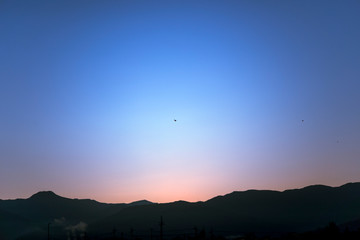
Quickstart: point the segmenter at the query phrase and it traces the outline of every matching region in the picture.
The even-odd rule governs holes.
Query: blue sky
[[[219,194],[252,188],[283,189],[315,184],[340,185],[349,181],[359,181],[360,157],[360,110],[359,106],[360,46],[359,14],[360,6],[358,1],[104,1],[3,1],[0,5],[0,111],[0,155],[1,163],[0,174],[1,198],[26,197],[39,190],[52,190],[65,196],[93,198],[109,202],[131,201],[145,198],[161,202],[182,199],[191,201],[203,200]]]

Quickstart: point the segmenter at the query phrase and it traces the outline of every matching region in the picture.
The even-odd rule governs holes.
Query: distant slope
[[[126,206],[126,204],[106,204],[87,199],[83,200],[63,198],[51,192],[40,192],[27,199],[7,200],[0,201],[0,208],[5,209],[10,212],[30,219],[35,222],[48,222],[54,219],[63,217],[67,219],[71,219],[74,221],[91,221],[101,216],[105,216],[110,212],[119,210]]]
[[[141,201],[136,201],[128,204],[128,206],[135,206],[148,205],[153,204],[152,202],[145,200],[139,200]]]
[[[167,225],[167,230],[190,229],[194,227],[220,230],[230,233],[248,232],[267,233],[274,233],[294,231],[305,231],[324,226],[331,221],[342,223],[360,218],[360,183],[351,183],[336,188],[319,185],[306,187],[302,189],[288,190],[283,192],[250,190],[243,192],[234,192],[223,196],[219,196],[204,202],[193,203],[183,202],[178,202],[163,204],[157,204],[124,209],[114,215],[93,224],[90,229],[98,231],[114,226],[126,230],[132,227],[141,230],[157,227],[161,215]]]
[[[14,236],[13,232],[17,232],[17,235],[28,232],[27,226],[32,227],[37,227],[37,232],[47,232],[47,224],[52,222],[52,229],[62,230],[68,226],[71,226],[81,222],[88,224],[95,220],[97,220],[113,214],[122,209],[134,205],[151,204],[151,202],[145,200],[128,204],[107,204],[87,199],[70,199],[59,196],[50,191],[36,193],[27,199],[5,200],[0,200],[0,222],[2,227],[0,229],[0,236],[4,235],[5,237],[0,237],[0,239],[13,239],[8,236]],[[12,227],[7,227],[9,225]]]

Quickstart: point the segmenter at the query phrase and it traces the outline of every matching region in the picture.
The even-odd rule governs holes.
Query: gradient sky
[[[181,199],[191,201],[203,200],[237,190],[258,189],[270,189],[281,190],[314,184],[339,185],[352,181],[360,181],[360,4],[358,0],[251,1],[100,1],[0,1],[0,199],[25,198],[41,190],[51,190],[60,195],[73,198],[90,198],[105,202],[128,202],[143,199],[158,202],[167,202]]]

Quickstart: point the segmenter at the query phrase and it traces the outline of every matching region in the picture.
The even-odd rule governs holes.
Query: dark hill
[[[90,228],[99,231],[109,226],[116,226],[120,229],[128,229],[132,227],[140,229],[150,229],[157,225],[161,216],[163,216],[169,230],[174,231],[178,229],[191,229],[195,226],[222,231],[231,234],[253,232],[267,234],[274,234],[284,232],[296,232],[309,230],[326,225],[331,221],[342,223],[360,218],[360,183],[353,183],[334,188],[326,186],[317,185],[282,192],[276,191],[264,191],[252,190],[241,192],[235,192],[222,196],[216,197],[205,202],[191,203],[182,201],[178,202],[123,209],[116,214],[93,224]]]
[[[151,204],[151,202],[143,201],[127,204],[107,204],[88,199],[72,199],[61,197],[50,191],[44,191],[42,192],[38,192],[27,199],[5,200],[0,200],[0,210],[3,209],[0,213],[0,223],[5,223],[1,225],[4,226],[11,225],[11,227],[4,227],[0,233],[8,237],[0,238],[1,240],[12,239],[8,236],[17,236],[18,234],[28,232],[27,227],[25,226],[37,227],[37,232],[46,232],[47,223],[53,223],[53,228],[57,227],[59,231],[64,229],[65,227],[75,225],[81,222],[88,224],[96,220],[104,218],[132,205]],[[61,224],[59,224],[59,219],[61,219]],[[57,225],[64,225],[62,226],[55,226]]]
[[[42,191],[40,192],[39,192],[33,195],[28,199],[30,200],[34,200],[47,201],[61,198],[63,198],[59,196],[54,193],[55,192],[49,191]]]
[[[306,231],[326,226],[329,222],[356,227],[360,218],[360,183],[350,183],[339,187],[331,187],[320,185],[309,186],[304,188],[283,191],[251,190],[240,192],[235,192],[222,196],[215,197],[207,201],[192,203],[183,201],[161,204],[153,204],[145,200],[140,201],[129,204],[107,204],[87,199],[80,200],[61,197],[52,192],[39,192],[28,199],[6,200],[0,200],[0,224],[15,226],[11,228],[1,227],[0,235],[4,240],[13,239],[22,233],[25,239],[40,239],[47,231],[47,223],[52,222],[51,230],[58,239],[65,238],[70,229],[80,226],[86,226],[87,235],[100,239],[109,237],[115,228],[118,233],[123,232],[128,233],[124,237],[129,237],[129,230],[134,228],[134,233],[138,236],[148,236],[150,229],[154,229],[154,234],[158,236],[160,216],[164,216],[164,232],[169,237],[193,233],[195,225],[198,229],[205,229],[208,233],[212,228],[214,235],[239,235],[251,232],[258,234],[267,234],[274,235],[289,232],[297,232]],[[28,235],[30,229],[38,228]]]
[[[152,202],[145,200],[139,200],[141,201],[137,201],[127,204],[130,206],[137,206],[146,205],[153,204]]]

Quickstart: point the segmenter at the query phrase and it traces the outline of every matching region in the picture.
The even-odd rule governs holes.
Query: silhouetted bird
[[[175,122],[178,120],[174,119],[174,123]]]

